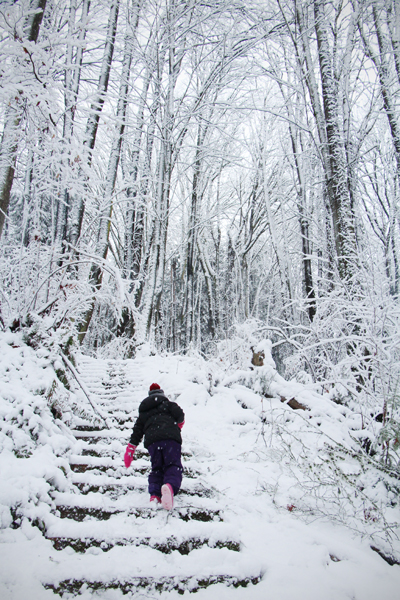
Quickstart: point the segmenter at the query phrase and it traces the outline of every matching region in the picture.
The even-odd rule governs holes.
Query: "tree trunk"
[[[150,173],[156,123],[156,118],[159,106],[159,91],[156,92],[156,98],[150,112],[146,141],[145,157],[141,175],[140,184],[138,183],[139,171],[139,162],[142,140],[145,129],[145,120],[144,116],[150,85],[157,67],[157,61],[151,56],[149,60],[150,64],[146,71],[136,119],[136,124],[132,144],[132,157],[127,165],[127,161],[123,161],[123,170],[129,182],[126,192],[126,200],[127,204],[125,228],[123,273],[125,277],[132,281],[130,292],[133,288],[133,281],[137,280],[142,267],[142,257],[144,241],[145,200],[147,196],[150,179]],[[140,305],[140,295],[139,290],[136,296],[136,305]]]
[[[326,0],[314,0],[314,23],[317,39],[321,93],[315,77],[309,39],[309,31],[310,23],[306,20],[307,14],[307,8],[300,3],[296,4],[296,20],[300,33],[303,53],[299,49],[297,40],[291,32],[296,52],[297,60],[304,75],[318,132],[320,153],[325,179],[326,196],[328,200],[328,214],[333,226],[326,228],[328,232],[332,228],[338,272],[341,279],[346,279],[352,275],[356,258],[356,241],[354,220],[350,190],[348,185],[352,175],[347,170],[345,149],[341,134],[339,115],[338,94],[337,84],[333,69],[332,51],[329,44],[327,19],[325,13]]]
[[[133,49],[133,39],[139,20],[140,0],[136,4],[132,23],[131,8],[127,15],[127,19],[124,54],[116,115],[116,134],[112,144],[106,179],[104,198],[99,223],[96,255],[105,260],[108,254],[111,223],[113,208],[113,196],[118,169],[122,142],[125,128],[131,66]],[[89,280],[95,290],[99,290],[102,282],[103,270],[100,263],[92,265]],[[93,313],[95,298],[92,303],[80,327],[79,341],[82,342],[87,332]]]
[[[376,3],[374,3],[372,8],[374,25],[379,49],[379,57],[371,50],[370,46],[366,45],[368,55],[374,63],[378,73],[380,88],[386,115],[388,120],[394,148],[397,165],[397,174],[400,185],[400,128],[397,119],[397,113],[396,102],[391,91],[391,78],[389,74],[389,70],[386,57],[388,51],[382,30]]]
[[[9,205],[11,191],[13,183],[20,132],[19,127],[23,114],[24,102],[18,97],[11,98],[5,113],[5,119],[3,132],[0,149],[0,237],[1,237]],[[23,29],[25,38],[31,42],[37,42],[39,31],[46,5],[46,0],[31,0],[29,8],[29,16],[26,18]]]
[[[148,278],[143,303],[143,321],[145,330],[142,335],[148,338],[156,329],[160,314],[160,306],[165,270],[166,249],[169,217],[170,186],[173,166],[172,161],[172,135],[174,124],[174,91],[181,64],[181,57],[177,57],[175,45],[177,11],[176,0],[170,0],[167,10],[167,35],[169,72],[168,77],[168,85],[161,128],[160,152],[158,166],[158,174],[155,205],[154,231],[150,250]]]
[[[200,188],[200,178],[204,139],[208,128],[206,124],[203,128],[201,120],[198,125],[196,150],[193,169],[192,187],[190,212],[188,226],[188,237],[186,253],[186,271],[185,294],[183,316],[186,322],[185,330],[186,332],[186,348],[193,341],[194,335],[194,317],[195,287],[196,283],[195,274],[195,250],[197,250],[198,239],[198,213],[201,193]]]
[[[106,39],[100,75],[94,101],[90,108],[90,114],[87,122],[84,143],[88,151],[87,161],[89,166],[91,165],[92,153],[95,145],[99,121],[102,110],[106,97],[115,43],[119,9],[119,0],[113,0],[110,10]],[[85,196],[80,198],[74,211],[71,234],[71,241],[75,247],[81,235],[85,206]]]
[[[69,29],[69,42],[67,48],[66,65],[65,69],[64,98],[64,105],[63,140],[65,147],[63,160],[67,168],[70,166],[70,145],[73,138],[74,124],[74,120],[79,89],[83,56],[83,42],[86,36],[88,15],[90,4],[90,0],[84,0],[82,7],[82,11],[77,48],[75,58],[73,57],[74,49],[74,45],[71,40],[75,30],[76,8],[76,0],[71,0],[70,6]],[[69,215],[71,208],[71,202],[69,186],[69,182],[67,181],[62,193],[57,210],[57,225],[56,236],[59,242],[67,241]]]
[[[325,0],[314,0],[315,29],[317,37],[318,51],[326,135],[328,156],[330,171],[327,178],[327,190],[333,222],[333,228],[339,275],[342,279],[346,279],[354,273],[354,261],[356,257],[356,246],[354,222],[348,185],[348,176],[343,142],[340,130],[337,83],[334,76],[331,51],[328,39],[328,26],[325,11]]]
[[[288,123],[297,180],[297,205],[299,217],[300,232],[301,236],[302,252],[303,278],[305,295],[307,302],[307,310],[310,321],[313,321],[316,311],[315,292],[313,284],[311,256],[310,231],[309,219],[307,214],[306,201],[306,193],[305,184],[301,162],[301,152],[299,151],[302,146],[301,139],[301,131],[298,131],[294,125],[295,121],[290,100],[285,97],[285,104],[287,108],[289,118]]]

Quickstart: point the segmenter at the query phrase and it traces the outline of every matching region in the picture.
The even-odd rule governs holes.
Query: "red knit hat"
[[[152,391],[161,389],[159,385],[156,383],[152,383],[150,386],[149,390]]]

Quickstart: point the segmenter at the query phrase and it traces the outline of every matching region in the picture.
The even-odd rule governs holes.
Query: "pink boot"
[[[150,503],[156,505],[161,503],[161,498],[159,496],[155,495],[151,495],[150,498]]]
[[[161,501],[163,508],[167,510],[172,510],[173,506],[173,499],[174,493],[171,485],[167,483],[162,486],[161,491],[162,494]]]

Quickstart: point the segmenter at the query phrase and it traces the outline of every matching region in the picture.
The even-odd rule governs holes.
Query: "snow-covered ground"
[[[55,380],[55,369],[64,369],[55,350],[27,347],[19,334],[7,334],[0,337],[0,408],[2,419],[0,438],[0,596],[2,600],[43,600],[59,596],[114,600],[122,598],[175,599],[196,592],[196,599],[297,600],[398,600],[400,587],[400,566],[386,561],[400,561],[399,524],[399,480],[360,450],[356,440],[363,435],[361,417],[309,386],[283,380],[276,372],[265,343],[266,366],[252,369],[250,364],[230,365],[224,360],[209,362],[195,356],[139,356],[134,360],[97,360],[77,355],[77,368],[82,384],[99,413],[107,416],[108,429],[70,374],[70,392]],[[186,420],[183,432],[184,482],[171,513],[149,507],[147,490],[148,456],[139,451],[129,471],[123,466],[123,454],[138,407],[152,382],[156,382],[185,410]],[[292,410],[285,401],[295,397],[307,410]]]

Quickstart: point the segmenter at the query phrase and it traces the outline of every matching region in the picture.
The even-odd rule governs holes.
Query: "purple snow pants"
[[[149,483],[149,494],[161,497],[161,486],[167,482],[171,485],[175,495],[179,490],[181,485],[183,468],[181,461],[181,444],[173,440],[162,440],[151,444],[148,448],[150,454],[152,469],[148,479]]]

